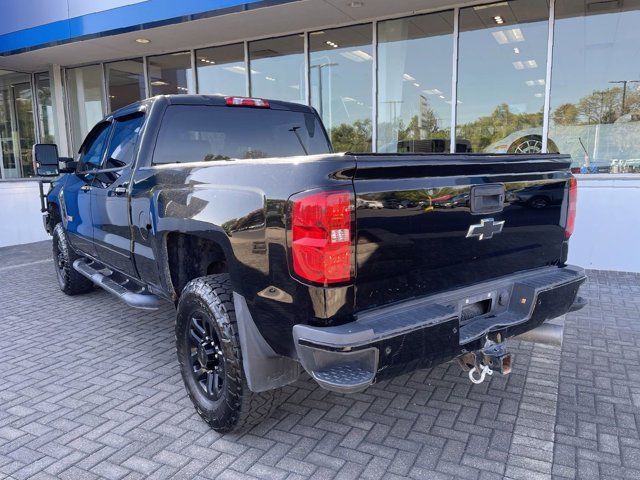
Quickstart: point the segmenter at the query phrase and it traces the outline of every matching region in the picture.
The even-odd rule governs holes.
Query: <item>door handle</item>
[[[127,193],[127,187],[123,185],[124,186],[118,186],[113,189],[113,191],[114,195],[119,196],[123,195]]]
[[[84,191],[82,192],[87,192],[91,190],[91,186],[89,185],[84,185],[80,187],[80,190]]]

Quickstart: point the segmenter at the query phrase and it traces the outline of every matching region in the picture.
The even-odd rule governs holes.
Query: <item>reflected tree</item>
[[[372,124],[369,118],[364,120],[356,120],[351,124],[343,123],[331,129],[330,134],[332,144],[335,151],[340,152],[346,151],[359,152],[366,152],[371,151],[372,133]]]

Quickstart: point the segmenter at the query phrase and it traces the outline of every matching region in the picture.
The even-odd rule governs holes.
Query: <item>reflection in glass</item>
[[[542,130],[547,51],[549,6],[547,0],[529,0],[504,2],[461,9],[458,68],[457,143],[467,143],[474,152],[513,153],[536,153],[542,151]]]
[[[225,46],[204,49],[196,51],[196,60],[198,80],[198,93],[204,94],[245,96],[247,91],[246,87],[247,79],[244,58],[244,44],[234,44]]]
[[[143,59],[132,59],[105,64],[105,72],[108,91],[109,111],[113,111],[145,98],[144,74]]]
[[[41,73],[35,75],[37,95],[38,110],[39,114],[38,117],[41,143],[55,143],[55,135],[54,116],[49,73]]]
[[[1,160],[0,173],[2,178],[16,178],[21,176],[21,161],[28,152],[24,152],[20,129],[25,119],[26,110],[32,110],[32,105],[30,93],[23,97],[24,85],[29,86],[29,75],[0,70],[0,156]],[[23,134],[33,135],[33,117],[31,117],[31,128],[27,127]]]
[[[249,43],[249,52],[251,76],[251,96],[257,97],[302,103],[306,103],[304,75],[305,64],[304,59],[304,38],[301,34],[258,41]]]
[[[386,21],[378,23],[378,138],[378,152],[414,151],[431,152],[449,151],[451,115],[451,75],[453,39],[453,11],[436,13]]]
[[[191,67],[191,52],[185,51],[170,54],[148,57],[148,71],[151,96],[169,94],[185,94],[194,91],[194,76]]]
[[[575,1],[557,0],[554,39],[553,70],[551,90],[549,140],[563,153],[571,154],[575,170],[584,173],[640,173],[640,70],[638,66],[640,55],[640,0],[620,2],[601,2],[597,9],[587,1]]]
[[[310,64],[311,103],[318,111],[329,134],[335,151],[351,151],[362,152],[371,151],[372,81],[372,25],[368,24],[315,32],[311,32],[309,39]]]
[[[69,110],[69,115],[71,122],[71,132],[73,152],[77,151],[86,135],[97,122],[103,118],[104,114],[102,101],[104,94],[102,82],[102,67],[97,65],[66,69],[66,79]]]
[[[33,176],[32,151],[33,145],[36,141],[33,111],[33,102],[31,84],[29,81],[12,85],[16,114],[16,123],[19,148],[19,156],[21,164],[21,176],[26,177]]]
[[[153,159],[153,164],[170,163],[180,163],[294,156],[327,153],[329,148],[322,126],[315,116],[310,113],[273,109],[257,109],[239,108],[224,109],[208,106],[191,106],[173,105],[168,107],[163,118]]]

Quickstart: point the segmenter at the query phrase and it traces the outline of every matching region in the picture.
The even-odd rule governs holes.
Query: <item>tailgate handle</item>
[[[470,207],[471,213],[480,214],[486,214],[499,212],[503,210],[505,195],[504,185],[500,184],[494,184],[492,185],[476,185],[471,188],[470,201]]]

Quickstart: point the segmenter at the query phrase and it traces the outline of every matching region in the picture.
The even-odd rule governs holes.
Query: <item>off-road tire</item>
[[[177,318],[175,328],[177,354],[184,384],[188,394],[198,413],[210,427],[220,433],[245,430],[269,417],[280,401],[281,395],[280,389],[263,392],[252,392],[247,385],[244,372],[231,284],[228,274],[217,274],[196,279],[189,282],[182,291],[177,307]],[[221,391],[217,400],[212,400],[198,383],[194,373],[192,355],[196,355],[190,336],[192,328],[192,319],[196,313],[199,317],[204,313],[211,324],[219,340],[219,347],[223,356],[223,370]]]
[[[68,241],[66,233],[61,222],[54,227],[52,234],[52,245],[54,266],[60,288],[66,295],[75,295],[91,291],[94,287],[93,283],[73,268],[73,263],[76,259],[83,258],[74,252]]]

